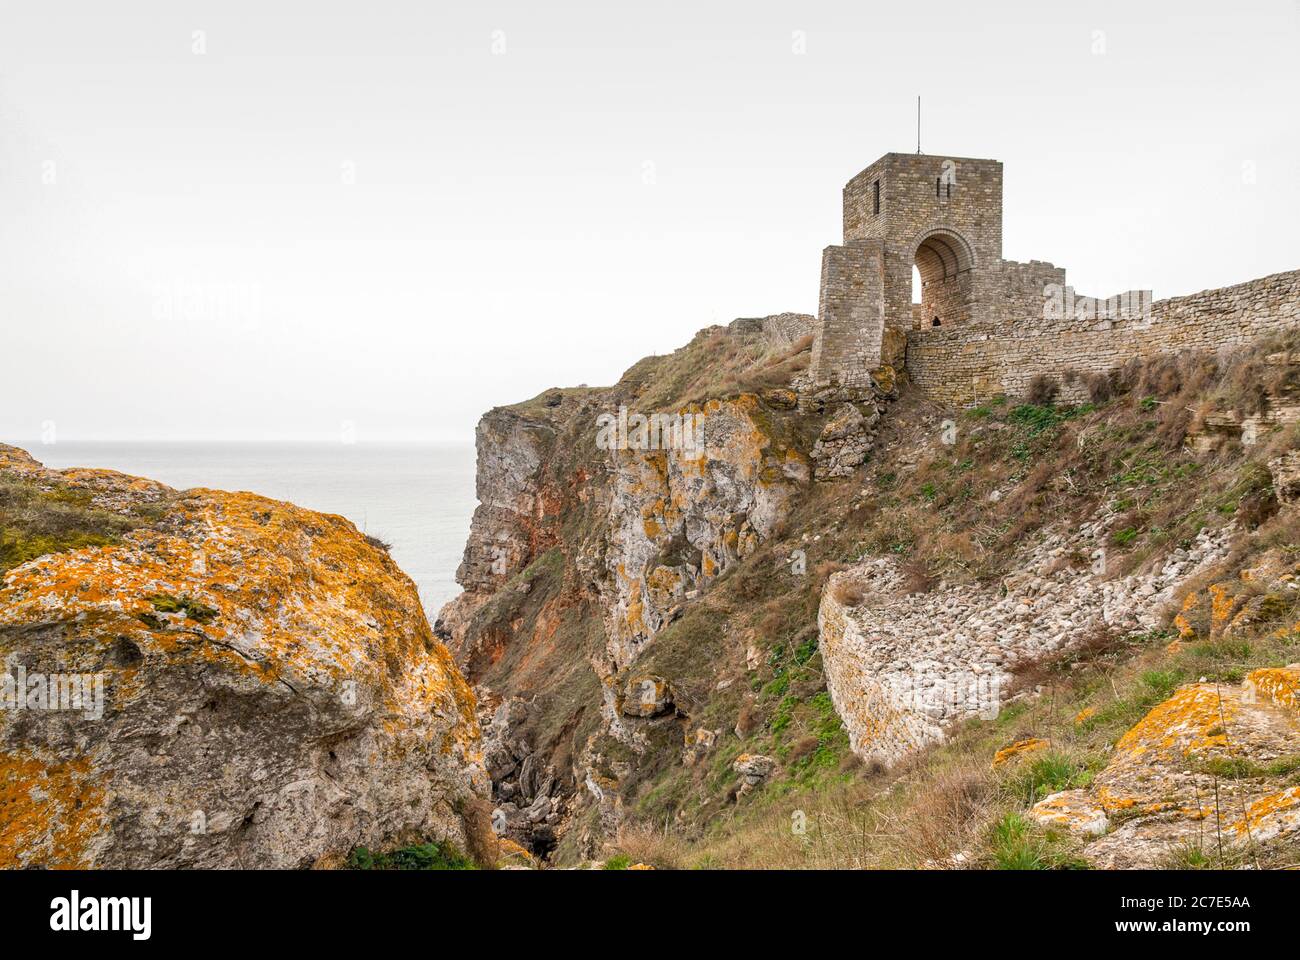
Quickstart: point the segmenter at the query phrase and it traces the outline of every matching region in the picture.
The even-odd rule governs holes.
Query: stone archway
[[[976,266],[970,242],[950,228],[936,228],[923,233],[913,245],[912,258],[913,265],[920,278],[920,303],[913,303],[913,323],[915,327],[938,326],[970,320],[973,298],[972,270]]]

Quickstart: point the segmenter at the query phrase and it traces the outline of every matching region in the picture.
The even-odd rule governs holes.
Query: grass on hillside
[[[1121,577],[1192,541],[1200,530],[1237,523],[1232,552],[1214,578],[1232,578],[1255,556],[1272,547],[1295,553],[1300,537],[1295,511],[1278,512],[1265,463],[1300,442],[1300,426],[1262,434],[1258,444],[1244,446],[1227,438],[1206,455],[1187,451],[1186,438],[1214,411],[1259,412],[1263,378],[1277,391],[1296,388],[1262,358],[1297,345],[1293,336],[1220,357],[1155,358],[1089,384],[1096,399],[1074,406],[996,401],[958,414],[945,413],[912,396],[895,405],[871,462],[852,481],[814,486],[775,538],[728,572],[698,605],[718,611],[708,634],[691,640],[708,654],[709,668],[669,662],[698,686],[732,678],[723,689],[702,691],[689,723],[724,732],[698,766],[649,761],[657,771],[633,786],[632,822],[618,842],[618,851],[661,867],[915,867],[965,851],[968,865],[1019,867],[1079,867],[1074,841],[1029,826],[1022,813],[1048,792],[1085,785],[1104,763],[1108,747],[1179,684],[1202,676],[1236,683],[1249,669],[1300,661],[1296,638],[1272,638],[1267,630],[1296,620],[1294,605],[1275,605],[1250,637],[1165,651],[1170,636],[1100,637],[1069,662],[1046,664],[1032,679],[1045,693],[1005,708],[997,721],[962,725],[949,741],[889,771],[864,769],[856,760],[826,694],[815,624],[821,593],[828,574],[872,555],[893,555],[903,564],[912,590],[933,590],[941,581],[995,584],[1016,567],[1015,548],[1051,523],[1076,524],[1110,505],[1107,574]],[[732,762],[742,752],[766,752],[781,760],[780,772],[755,798],[736,805]],[[996,749],[1030,735],[1052,739],[1053,751],[1004,774],[988,766]],[[673,625],[658,636],[644,656],[679,647]],[[751,673],[743,664],[743,638],[752,637],[763,662]],[[1087,571],[1093,558],[1064,555],[1058,563]],[[808,573],[793,575],[789,557],[800,550]],[[898,457],[920,439],[922,451],[911,465]],[[1072,722],[1085,707],[1095,711],[1086,724]]]
[[[759,334],[730,333],[724,327],[712,327],[701,331],[684,347],[669,355],[644,358],[623,374],[619,387],[633,390],[638,407],[644,411],[670,409],[712,399],[788,386],[793,376],[807,368],[811,354],[812,336],[808,335],[785,347],[775,347]]]
[[[661,868],[841,869],[955,866],[1007,869],[1082,868],[1078,842],[1062,833],[1033,826],[1023,815],[1036,801],[1061,790],[1086,787],[1106,763],[1113,743],[1181,684],[1200,679],[1232,681],[1250,669],[1300,661],[1300,633],[1275,636],[1278,627],[1293,624],[1300,611],[1293,607],[1276,620],[1259,624],[1249,637],[1234,644],[1202,643],[1169,653],[1167,633],[1131,637],[1101,656],[1063,664],[1040,695],[1006,706],[994,721],[972,720],[954,729],[949,741],[919,754],[890,771],[875,771],[841,782],[822,782],[816,789],[767,791],[746,808],[736,809],[694,837],[644,824],[626,829],[616,845],[620,853]],[[1239,866],[1242,853],[1230,851],[1222,858],[1213,843],[1172,855],[1170,867],[1213,868]],[[991,767],[992,755],[1002,746],[1031,736],[1050,739],[1052,748],[996,770]],[[1300,785],[1300,757],[1284,757],[1259,770],[1233,767],[1214,771],[1221,777],[1286,776],[1289,784]],[[1261,866],[1300,865],[1297,851],[1267,851]],[[1082,723],[1074,719],[1086,710],[1093,711]]]
[[[36,484],[16,477],[0,477],[0,573],[41,556],[86,547],[110,545],[119,542],[123,535],[155,517],[143,515],[134,518],[93,507],[91,493],[66,487],[43,490]]]

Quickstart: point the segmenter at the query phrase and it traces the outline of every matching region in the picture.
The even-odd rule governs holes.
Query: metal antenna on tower
[[[918,94],[917,101],[917,153],[918,155],[922,153],[921,146],[921,96]]]

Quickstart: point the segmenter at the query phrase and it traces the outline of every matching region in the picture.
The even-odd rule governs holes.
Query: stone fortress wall
[[[908,331],[905,367],[913,381],[931,398],[956,405],[971,405],[995,395],[1023,396],[1032,377],[1045,374],[1059,380],[1066,369],[1083,373],[1106,373],[1133,358],[1186,350],[1210,350],[1243,343],[1267,333],[1300,325],[1300,271],[1290,271],[1227,287],[1152,303],[1149,319],[1044,320],[1034,316],[1011,320],[986,320],[948,327],[930,327]]]
[[[966,406],[998,394],[1021,396],[1035,375],[1104,373],[1137,356],[1190,349],[1214,349],[1300,323],[1300,270],[1228,287],[1152,303],[1150,291],[1132,291],[1100,301],[1079,297],[1066,284],[1066,270],[1040,260],[1022,263],[1001,258],[1003,166],[999,161],[893,153],[884,156],[849,181],[843,192],[843,243],[825,248],[810,370],[814,384],[863,388],[884,363],[903,364],[914,382],[938,401]],[[921,278],[921,303],[913,303],[913,265]],[[904,357],[892,346],[907,340]]]

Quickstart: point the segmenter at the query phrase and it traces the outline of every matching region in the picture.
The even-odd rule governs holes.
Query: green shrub
[[[415,844],[385,853],[376,853],[363,846],[358,846],[351,851],[347,860],[347,868],[358,870],[471,870],[476,868],[472,861],[459,852],[455,846],[447,841],[433,841],[423,844]]]

